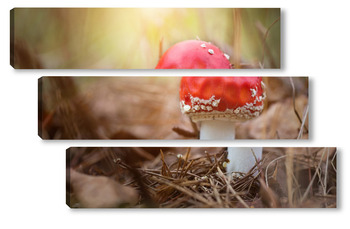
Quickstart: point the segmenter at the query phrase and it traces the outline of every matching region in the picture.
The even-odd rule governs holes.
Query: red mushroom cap
[[[262,111],[264,106],[263,102],[265,98],[264,84],[261,77],[183,77],[181,81],[180,90],[180,105],[183,113],[189,115],[194,122],[206,120],[227,120],[231,121],[242,120],[247,120],[258,116]]]
[[[176,44],[169,48],[163,55],[157,64],[156,69],[231,69],[231,64],[228,59],[228,55],[224,54],[219,48],[215,46],[210,43],[198,40],[188,40]]]

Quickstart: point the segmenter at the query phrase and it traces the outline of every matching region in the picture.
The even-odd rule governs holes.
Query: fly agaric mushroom
[[[174,45],[167,50],[160,59],[155,69],[231,69],[231,64],[228,59],[230,59],[228,55],[223,53],[219,48],[208,42],[197,40],[189,40],[181,42]]]
[[[200,139],[211,140],[217,139],[224,140],[230,140],[235,139],[235,122],[248,120],[259,116],[263,109],[265,96],[264,87],[265,87],[261,77],[183,77],[181,81],[180,90],[180,105],[182,113],[187,114],[193,122],[201,122]],[[230,175],[232,172],[247,173],[255,164],[257,159],[261,159],[262,155],[262,147],[247,148],[237,147],[228,147],[228,156],[229,162],[227,166],[227,171]]]

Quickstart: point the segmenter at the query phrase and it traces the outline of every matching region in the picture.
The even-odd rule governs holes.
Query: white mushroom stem
[[[203,140],[230,140],[235,139],[235,127],[234,122],[227,121],[213,120],[207,120],[205,121],[201,121],[200,134],[200,139]]]
[[[252,169],[256,163],[256,159],[261,161],[262,155],[262,147],[228,147],[228,156],[227,156],[230,162],[227,165],[227,172],[230,173],[235,172],[248,173],[250,169]]]
[[[243,173],[247,173],[250,169],[254,167],[256,160],[260,160],[262,157],[262,147],[228,147],[228,158],[230,162],[227,165],[227,170],[228,174],[235,172]],[[201,140],[235,140],[235,123],[231,121],[207,120],[201,122],[200,137]]]

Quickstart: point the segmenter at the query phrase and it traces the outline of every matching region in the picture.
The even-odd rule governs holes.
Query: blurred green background
[[[111,69],[151,69],[155,67],[159,59],[159,55],[175,43],[185,40],[198,38],[205,41],[210,41],[231,57],[229,62],[242,64],[242,66],[235,64],[236,67],[261,68],[280,68],[280,8],[235,9],[229,8],[203,8],[199,9],[191,8],[54,8],[15,8],[11,13],[11,55],[12,65],[17,68]]]

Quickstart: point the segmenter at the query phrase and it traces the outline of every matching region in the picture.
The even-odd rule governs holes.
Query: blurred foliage
[[[147,69],[155,67],[159,57],[159,53],[164,51],[174,44],[184,40],[200,38],[205,41],[210,41],[219,47],[226,53],[232,56],[234,52],[232,48],[237,47],[240,61],[253,67],[280,68],[280,8],[237,9],[225,8],[206,9],[184,8],[164,9],[139,8],[15,8],[12,13],[12,27],[14,35],[11,40],[14,44],[11,54],[15,56],[15,68],[37,68],[38,64],[31,67],[20,63],[33,62],[39,62],[42,68],[54,68],[133,69]],[[24,49],[31,54],[24,57],[17,49]],[[238,38],[234,47],[234,33]],[[36,61],[25,59],[30,57],[36,59]],[[266,36],[266,44],[264,48],[265,35]]]

